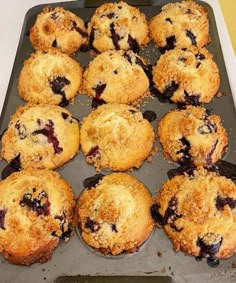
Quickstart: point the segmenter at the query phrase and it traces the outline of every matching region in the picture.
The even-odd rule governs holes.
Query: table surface
[[[15,57],[24,18],[27,10],[36,5],[46,3],[60,2],[64,0],[13,0],[9,1],[5,1],[0,10],[0,32],[1,36],[0,55],[0,112],[1,112],[7,89]],[[220,38],[224,46],[222,46],[224,57],[226,63],[229,79],[231,83],[231,88],[235,98],[236,96],[236,85],[234,82],[234,76],[236,72],[236,61],[234,51],[236,54],[236,26],[234,23],[234,12],[236,9],[236,0],[205,0],[205,2],[209,3],[214,9],[215,16],[218,22],[218,29]],[[234,47],[233,51],[232,45]]]

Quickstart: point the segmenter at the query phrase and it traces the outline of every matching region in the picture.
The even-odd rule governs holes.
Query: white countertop
[[[0,112],[1,112],[13,66],[17,48],[21,32],[22,26],[26,12],[32,7],[39,4],[60,2],[63,0],[13,0],[4,1],[4,4],[1,5],[0,14],[0,34],[1,36],[0,53]],[[222,48],[227,70],[232,92],[234,97],[235,104],[236,106],[236,82],[235,78],[236,70],[236,61],[234,53],[229,37],[222,13],[219,5],[218,0],[204,0],[212,6],[217,22],[217,26],[219,34],[220,39],[222,44]]]

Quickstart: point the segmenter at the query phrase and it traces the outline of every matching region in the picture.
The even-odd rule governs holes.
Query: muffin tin
[[[227,282],[236,279],[236,255],[229,259],[221,261],[219,266],[214,269],[210,268],[204,260],[198,262],[191,256],[186,256],[183,252],[174,253],[171,242],[163,230],[155,228],[150,236],[137,253],[117,256],[103,256],[89,248],[82,240],[77,229],[73,238],[66,244],[61,242],[54,252],[51,261],[44,264],[35,264],[29,267],[13,266],[0,257],[1,282],[46,282],[85,282],[120,282],[119,276],[125,276],[127,282],[144,282],[146,280],[135,281],[135,277],[126,276],[148,276],[147,282],[158,282],[158,277],[161,282]],[[221,116],[223,124],[227,131],[229,139],[228,152],[223,156],[224,160],[235,163],[236,141],[236,127],[234,127],[236,116],[235,108],[218,35],[214,13],[210,5],[201,1],[195,1],[207,8],[210,25],[210,34],[212,41],[205,47],[213,54],[220,71],[221,83],[220,87],[221,97],[215,97],[209,104],[205,104],[206,108],[211,109],[212,113]],[[19,74],[24,62],[34,51],[30,44],[29,37],[29,30],[35,21],[37,14],[41,12],[45,4],[31,8],[26,14],[12,73],[0,121],[0,132],[2,133],[9,123],[10,116],[14,113],[17,107],[25,103],[18,95],[17,85]],[[157,139],[155,145],[159,150],[150,163],[146,161],[139,169],[128,172],[145,184],[154,196],[156,191],[167,178],[167,170],[178,167],[178,164],[164,160],[160,144]],[[71,185],[75,194],[79,195],[83,189],[83,180],[96,174],[94,167],[87,164],[81,150],[75,158],[57,170]],[[78,15],[88,22],[95,10],[95,6],[102,5],[102,1],[75,1],[50,4],[52,7],[61,6]],[[143,99],[140,111],[151,110],[157,114],[157,119],[152,123],[155,133],[157,132],[157,122],[171,109],[176,108],[176,104],[164,103],[153,97]],[[74,103],[66,107],[80,121],[91,112],[91,99],[84,95],[79,94],[76,98]],[[147,1],[126,1],[130,4],[136,6],[145,13],[148,19],[158,13],[164,4],[177,1],[156,0],[151,2]],[[148,60],[150,64],[155,64],[160,55],[160,51],[150,42],[145,49],[141,50],[139,54]],[[92,58],[89,52],[84,53],[78,51],[72,57],[85,67]],[[71,277],[60,277],[65,276],[90,275],[91,277],[79,277],[75,279]],[[7,165],[5,161],[0,161],[0,172]],[[110,170],[103,170],[102,174],[109,174]],[[92,276],[107,276],[97,279]],[[148,3],[147,7],[142,5]]]

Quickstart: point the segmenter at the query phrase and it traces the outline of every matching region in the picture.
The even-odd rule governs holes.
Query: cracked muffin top
[[[176,49],[165,52],[165,54],[161,55],[155,66],[153,68],[153,81],[157,89],[160,93],[160,95],[174,103],[198,105],[202,103],[209,103],[218,91],[220,84],[220,79],[219,70],[217,64],[214,62],[212,54],[205,48],[200,48],[192,47],[187,50]]]
[[[207,16],[207,10],[202,6],[198,4],[193,1],[181,1],[183,2],[170,3],[162,7],[161,12],[152,18],[149,23],[150,37],[159,48],[163,54],[166,50],[174,49],[175,47],[182,48],[188,48],[192,46],[202,47],[207,44],[210,40],[209,33],[209,24]]]
[[[127,50],[132,49],[130,50],[138,51],[140,47],[144,46],[149,42],[148,31],[148,26],[145,15],[138,10],[140,9],[133,7],[122,1],[117,3],[106,3],[97,8],[92,18],[88,25],[89,41],[94,48],[100,52],[103,52],[107,50],[114,49],[118,50],[120,49]]]
[[[42,263],[49,260],[60,239],[69,240],[73,232],[71,228],[74,224],[74,219],[73,210],[75,206],[74,195],[68,183],[59,177],[58,173],[48,170],[29,169],[13,173],[6,179],[0,182],[0,251],[5,259],[12,263],[22,265],[29,265],[38,262]]]
[[[162,188],[157,191],[157,195],[156,202],[151,209],[153,217],[158,225],[164,228],[167,234],[172,241],[175,251],[181,250],[189,254],[202,258],[207,258],[209,264],[217,264],[217,259],[231,257],[236,251],[236,241],[235,237],[236,229],[236,186],[233,181],[215,173],[207,171],[200,167],[191,174],[178,175],[164,183]]]
[[[81,128],[81,147],[83,152],[86,157],[86,161],[93,164],[97,170],[108,168],[112,170],[122,171],[130,169],[133,167],[139,168],[146,158],[150,155],[154,141],[154,133],[152,125],[148,120],[144,118],[142,113],[135,108],[131,106],[123,104],[104,104],[93,111],[83,120]]]
[[[109,254],[116,255],[125,252],[129,253],[137,251],[139,247],[149,236],[153,227],[153,221],[150,212],[150,208],[152,204],[152,198],[146,187],[134,177],[124,173],[113,173],[102,178],[97,184],[92,187],[86,188],[82,193],[79,199],[77,210],[79,227],[83,239],[88,245],[104,254]]]
[[[17,169],[35,168],[46,169],[53,169],[58,167],[70,160],[78,152],[79,146],[79,128],[78,121],[73,117],[69,111],[59,106],[42,104],[36,105],[27,104],[19,107],[11,118],[7,129],[2,138],[2,142],[1,157],[5,159],[8,163],[13,165],[17,162],[19,168],[14,168]]]
[[[123,103],[128,104],[133,102],[146,95],[147,95],[149,86],[149,80],[143,68],[145,64],[143,59],[130,50],[128,51],[121,51],[109,50],[97,56],[94,60],[90,62],[83,75],[83,89],[86,94],[93,97],[97,100],[103,100],[110,103]]]
[[[31,54],[31,57],[25,61],[19,77],[18,86],[19,94],[24,100],[36,104],[38,103],[53,104],[62,106],[66,106],[75,96],[79,90],[82,82],[82,70],[79,63],[74,60],[67,55],[55,50],[51,50],[46,52],[37,51],[36,53]]]
[[[162,145],[165,156],[172,159],[173,161],[178,162],[183,165],[192,164],[196,166],[202,166],[217,162],[227,150],[228,137],[225,128],[222,126],[220,117],[217,115],[211,115],[204,107],[187,106],[186,109],[175,109],[166,114],[161,120],[158,125],[158,134],[160,142]]]
[[[81,46],[86,44],[88,37],[86,28],[82,19],[71,12],[66,10],[61,7],[57,7],[53,8],[48,6],[44,8],[42,12],[38,15],[36,21],[30,31],[30,41],[35,50],[47,51],[53,48],[58,49],[64,53],[70,55],[79,49]]]

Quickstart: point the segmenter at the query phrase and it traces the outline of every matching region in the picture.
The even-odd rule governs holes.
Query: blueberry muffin
[[[6,260],[12,263],[20,265],[29,265],[38,262],[43,263],[49,260],[60,239],[68,241],[73,233],[72,227],[74,224],[74,213],[75,203],[73,193],[69,185],[65,180],[61,179],[58,173],[48,170],[30,169],[16,172],[0,183],[0,252]]]
[[[17,163],[19,168],[24,169],[28,168],[51,169],[57,168],[74,157],[79,148],[79,128],[78,121],[71,116],[70,112],[63,108],[53,105],[46,105],[42,104],[33,106],[29,104],[24,106],[20,106],[10,120],[7,131],[3,134],[2,141],[1,157],[5,159],[8,163],[13,164]]]
[[[164,183],[162,189],[158,190],[156,202],[151,209],[152,215],[158,226],[162,226],[172,241],[175,251],[181,250],[187,253],[195,256],[199,258],[207,258],[210,265],[218,264],[217,259],[222,258],[227,258],[233,255],[236,251],[236,219],[235,215],[236,211],[236,185],[231,180],[200,168],[191,175],[186,174],[177,176]]]
[[[81,128],[81,147],[83,152],[86,157],[86,161],[93,164],[97,170],[105,168],[122,171],[130,169],[133,167],[140,167],[141,165],[151,152],[154,140],[154,132],[151,124],[145,119],[143,117],[142,113],[133,107],[123,104],[105,104],[92,111],[83,121]]]
[[[143,59],[131,51],[121,51],[109,50],[97,56],[94,60],[90,62],[83,75],[83,89],[85,93],[97,100],[104,100],[105,102],[116,103],[131,103],[147,94],[149,86],[149,80],[143,69],[145,65]]]
[[[193,1],[181,1],[183,2],[170,3],[162,7],[161,12],[152,18],[149,23],[150,37],[159,48],[163,54],[166,50],[174,49],[175,47],[182,48],[188,48],[192,46],[202,47],[207,44],[210,40],[209,33],[209,24],[207,16],[207,10],[202,6],[197,4]]]
[[[87,244],[96,250],[106,255],[108,254],[117,255],[121,253],[131,253],[137,251],[140,246],[149,236],[153,227],[153,222],[150,211],[152,204],[152,198],[146,187],[134,177],[124,173],[113,173],[102,178],[96,186],[84,189],[79,199],[77,211],[78,217],[79,227],[82,237]]]
[[[51,50],[47,52],[43,52],[39,51],[31,55],[29,59],[25,61],[19,77],[18,86],[19,94],[25,101],[33,103],[44,103],[65,106],[73,99],[79,90],[82,82],[82,70],[79,63],[74,60],[67,55],[55,50]]]
[[[217,162],[222,156],[227,149],[228,138],[225,128],[222,126],[220,117],[217,115],[211,115],[204,107],[187,106],[186,109],[175,109],[166,114],[161,120],[158,126],[158,134],[160,142],[162,145],[165,156],[183,165],[190,163],[192,163],[197,166],[201,166]]]
[[[220,77],[218,68],[212,57],[214,57],[204,48],[200,48],[192,47],[188,50],[177,49],[168,51],[160,57],[153,69],[153,79],[155,86],[162,96],[175,103],[199,105],[201,103],[209,103],[217,92],[220,85]]]
[[[136,51],[141,47],[145,46],[149,42],[148,31],[148,26],[145,15],[138,10],[137,8],[133,7],[122,1],[117,3],[106,3],[97,8],[92,18],[88,25],[89,42],[97,51],[102,52],[110,49],[114,49],[119,50],[119,49],[128,50],[130,49]]]
[[[59,49],[64,53],[71,54],[78,50],[81,46],[87,44],[88,35],[85,27],[84,22],[81,18],[70,12],[65,10],[61,7],[51,8],[53,7],[45,7],[41,13],[37,17],[36,21],[30,31],[30,41],[32,45],[36,50],[40,50],[47,51],[52,48]]]

